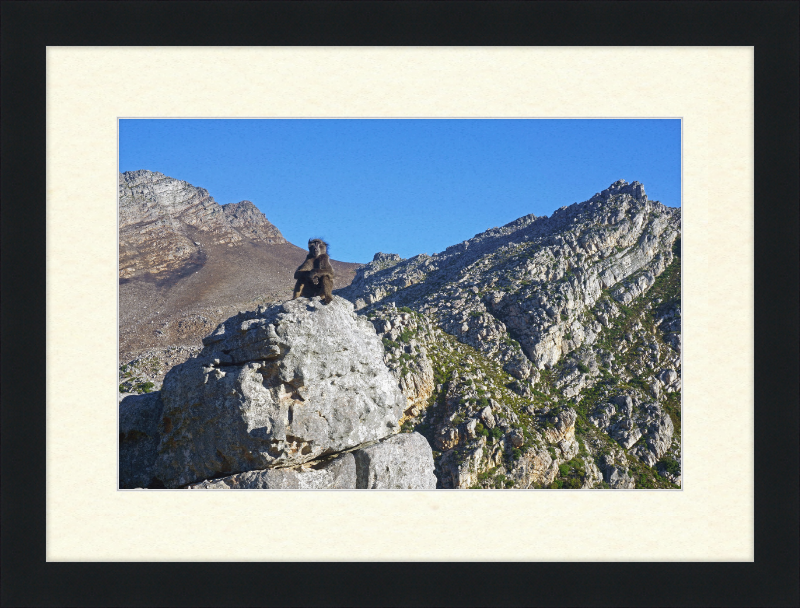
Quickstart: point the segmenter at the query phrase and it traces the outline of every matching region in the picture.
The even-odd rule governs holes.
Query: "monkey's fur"
[[[321,301],[326,304],[330,303],[333,299],[332,293],[334,272],[327,254],[327,243],[319,239],[310,239],[308,243],[309,252],[303,264],[296,270],[294,277],[297,281],[294,288],[292,299],[303,297],[311,298],[318,295],[322,296]]]

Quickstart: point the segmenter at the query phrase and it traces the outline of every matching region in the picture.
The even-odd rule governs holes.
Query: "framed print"
[[[31,397],[4,381],[3,535],[4,603],[237,604],[619,604],[791,604],[797,559],[797,472],[796,449],[796,365],[777,383],[778,357],[796,358],[796,251],[796,203],[797,117],[797,34],[785,26],[798,16],[795,4],[740,4],[486,3],[296,4],[201,3],[178,15],[176,4],[118,3],[90,7],[99,25],[132,19],[140,28],[68,28],[86,22],[83,3],[47,4],[48,26],[21,5],[3,8],[4,73],[3,191],[4,286],[19,275],[6,271],[28,254],[40,280],[18,279],[19,295],[4,306],[3,379],[21,373]],[[541,118],[678,117],[682,120],[684,389],[682,418],[685,473],[681,492],[462,492],[186,492],[121,492],[116,489],[117,297],[117,119],[121,117],[450,117]],[[269,598],[254,589],[222,592],[200,582],[233,570],[295,582],[292,572],[316,563],[331,584],[318,592],[280,584]],[[47,323],[28,340],[7,322],[41,297],[46,275],[46,305],[35,313]],[[458,586],[450,581],[482,570],[503,584]],[[46,387],[39,367],[27,365],[34,345],[46,355]],[[731,23],[771,23],[769,39],[762,28],[732,29]],[[611,574],[622,569],[634,584],[622,591]],[[212,26],[223,22],[243,24],[237,36]],[[26,238],[7,241],[9,222],[25,222],[16,231]],[[36,589],[24,583],[33,575],[51,582]],[[25,463],[10,455],[30,452],[31,440],[38,446]],[[8,428],[33,428],[32,434],[8,436]],[[555,29],[540,25],[546,10],[556,22]],[[31,530],[27,545],[11,525]],[[576,571],[593,584],[575,588]],[[363,596],[348,583],[363,580]],[[631,155],[648,153],[631,141]],[[145,576],[157,587],[134,584]],[[103,582],[80,588],[89,577]],[[769,532],[780,521],[785,534]]]

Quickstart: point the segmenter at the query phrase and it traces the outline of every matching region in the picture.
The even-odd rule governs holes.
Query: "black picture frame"
[[[798,87],[798,2],[29,2],[2,2],[2,242],[2,544],[2,606],[494,606],[794,606],[800,604],[798,497],[799,296]],[[755,46],[755,561],[751,563],[296,563],[46,563],[45,558],[45,325],[46,200],[45,47],[58,45],[237,45],[405,45],[554,46],[584,45]]]

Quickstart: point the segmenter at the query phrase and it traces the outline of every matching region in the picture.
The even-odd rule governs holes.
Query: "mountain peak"
[[[222,205],[222,209],[231,226],[237,230],[243,235],[255,240],[260,240],[271,244],[282,243],[286,242],[281,233],[251,201],[244,200],[239,202]]]
[[[223,204],[222,207],[224,208],[248,210],[251,209],[257,209],[255,204],[248,200],[243,200],[236,203],[231,203]]]
[[[401,259],[400,254],[378,252],[373,256],[373,261],[400,261]]]
[[[643,184],[637,181],[628,184],[623,178],[614,182],[606,189],[599,193],[595,194],[594,199],[600,198],[606,200],[612,197],[627,194],[636,199],[647,200],[647,198]]]

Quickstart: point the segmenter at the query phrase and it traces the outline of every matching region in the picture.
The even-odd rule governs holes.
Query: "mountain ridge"
[[[549,217],[528,215],[498,228],[492,228],[432,256],[423,254],[403,260],[398,255],[381,253],[358,271],[351,285],[337,292],[371,320],[384,341],[387,365],[392,369],[411,404],[404,416],[404,430],[422,433],[433,446],[439,487],[610,488],[671,488],[680,487],[680,210],[648,199],[641,183],[620,180],[585,201],[558,209]]]

